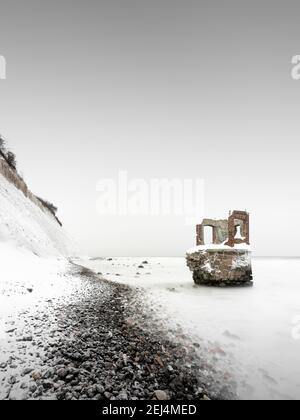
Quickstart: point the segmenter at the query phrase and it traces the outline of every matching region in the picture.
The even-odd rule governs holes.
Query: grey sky
[[[291,79],[291,57],[300,53],[299,1],[173,1],[89,0],[32,1],[0,0],[0,52],[7,60],[7,81],[0,81],[0,130],[18,156],[25,178],[32,190],[57,204],[65,227],[88,252],[97,255],[182,255],[195,241],[194,227],[186,227],[183,217],[103,217],[96,212],[96,182],[102,178],[116,178],[119,170],[127,170],[130,177],[146,178],[204,178],[206,182],[206,216],[225,217],[229,209],[248,209],[251,213],[252,245],[258,255],[299,255],[300,226],[293,221],[300,215],[299,181],[300,83]]]

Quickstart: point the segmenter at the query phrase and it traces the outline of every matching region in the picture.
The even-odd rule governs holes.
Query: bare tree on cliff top
[[[3,157],[5,156],[6,148],[5,142],[4,138],[0,135],[0,153]]]
[[[14,153],[9,151],[6,156],[6,160],[9,165],[10,165],[15,171],[17,166],[16,157]]]
[[[13,152],[7,151],[6,144],[5,140],[1,134],[0,136],[0,155],[8,164],[12,169],[16,170],[17,165],[16,156]]]

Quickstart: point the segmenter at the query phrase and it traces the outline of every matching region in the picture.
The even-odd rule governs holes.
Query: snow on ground
[[[68,265],[66,257],[77,253],[75,246],[53,217],[45,213],[0,174],[0,335],[3,334],[4,317],[8,314],[33,306],[41,299],[62,295],[66,283],[62,280]]]
[[[0,337],[3,333],[4,317],[12,313],[34,305],[40,300],[54,295],[58,296],[63,294],[64,283],[62,279],[68,265],[67,256],[76,254],[76,247],[52,216],[44,212],[38,207],[10,182],[0,175]]]
[[[31,382],[28,376],[30,372],[24,373],[29,365],[35,367],[39,362],[40,355],[34,354],[32,344],[34,340],[39,340],[44,343],[50,339],[52,326],[55,327],[55,320],[51,318],[53,304],[65,303],[77,293],[82,294],[82,282],[67,273],[71,267],[65,256],[76,255],[77,251],[75,246],[52,216],[45,213],[0,174],[0,400],[7,397],[21,399],[23,390],[27,387],[24,381]]]
[[[35,386],[29,375],[35,369],[39,368],[43,360],[43,355],[35,353],[38,347],[43,348],[51,338],[51,333],[56,327],[56,321],[53,317],[54,307],[60,304],[65,304],[77,298],[73,295],[78,294],[77,299],[84,293],[83,285],[80,279],[68,274],[70,268],[68,262],[62,258],[41,258],[24,249],[17,249],[9,244],[0,243],[0,265],[1,269],[0,286],[0,400],[6,398],[9,393],[11,399],[22,399],[26,397],[25,387]]]
[[[83,264],[97,272],[101,272],[106,278],[146,289],[148,299],[156,310],[159,318],[163,318],[168,322],[179,325],[200,344],[200,348],[222,368],[232,374],[237,384],[240,397],[244,399],[300,399],[300,307],[299,301],[300,287],[300,259],[253,259],[254,275],[254,288],[214,288],[194,286],[192,276],[185,264],[185,258],[114,258],[110,261],[105,259],[84,260]]]
[[[0,259],[1,263],[0,292],[0,317],[3,326],[3,317],[10,316],[19,311],[39,304],[43,304],[47,299],[64,295],[69,289],[69,285],[65,278],[67,277],[66,273],[69,267],[67,260],[63,258],[41,258],[24,249],[17,249],[13,246],[6,244],[0,243]],[[0,338],[3,333],[0,328]]]

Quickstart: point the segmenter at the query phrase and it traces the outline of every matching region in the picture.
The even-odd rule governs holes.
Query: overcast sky
[[[229,209],[247,209],[251,214],[251,242],[257,255],[299,255],[300,219],[299,181],[300,129],[300,82],[291,78],[291,57],[300,53],[300,1],[148,0],[8,0],[0,0],[0,54],[7,59],[7,81],[0,81],[0,129],[17,155],[20,169],[32,190],[55,203],[65,227],[86,252],[97,255],[181,255],[195,243],[194,227],[186,225],[182,216],[103,216],[96,211],[97,183],[102,178],[116,179],[120,170],[126,170],[129,177],[150,180],[154,178],[205,179],[205,216],[226,218]]]

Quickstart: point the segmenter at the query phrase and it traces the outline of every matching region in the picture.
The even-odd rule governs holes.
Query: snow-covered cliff
[[[73,256],[76,252],[76,247],[51,213],[40,204],[24,183],[20,187],[20,183],[16,184],[16,181],[20,182],[17,177],[15,179],[13,171],[8,172],[8,168],[4,165],[0,166],[0,243],[10,243],[10,246],[21,247],[39,256]]]

